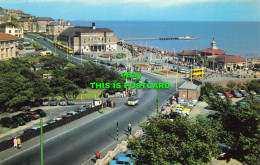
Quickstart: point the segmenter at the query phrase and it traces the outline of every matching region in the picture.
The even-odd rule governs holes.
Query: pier
[[[143,40],[141,41],[148,40],[194,40],[198,38],[196,37],[192,37],[187,36],[183,37],[171,37],[157,38],[133,38],[121,39],[121,41],[139,41]]]

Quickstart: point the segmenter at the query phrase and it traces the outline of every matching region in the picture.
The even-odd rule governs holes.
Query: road
[[[140,89],[139,92],[140,101],[139,105],[132,107],[125,105],[126,99],[119,101],[117,107],[113,109],[111,108],[106,108],[104,115],[96,112],[44,134],[44,165],[69,165],[94,164],[93,156],[97,149],[101,150],[101,154],[105,155],[108,151],[113,149],[120,141],[125,140],[128,121],[132,123],[133,132],[140,128],[138,122],[144,122],[148,116],[155,114],[156,110],[157,89]],[[12,148],[0,153],[0,165],[36,165],[40,164],[40,153],[39,136],[23,143],[22,149],[18,150]],[[175,78],[156,77],[143,73],[142,76],[142,80],[148,78],[153,82],[170,82],[171,86],[170,89],[160,89],[160,108],[175,91]],[[40,39],[39,42],[40,43],[52,51],[52,44]],[[119,122],[119,142],[116,142],[116,123]],[[71,60],[79,62],[80,60],[75,57],[69,57]],[[179,78],[178,83],[179,87],[185,80]],[[64,55],[64,52],[57,50],[57,53]]]

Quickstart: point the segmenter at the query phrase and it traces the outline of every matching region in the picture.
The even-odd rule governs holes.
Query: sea
[[[128,43],[140,45],[163,50],[170,51],[174,51],[179,52],[183,50],[202,50],[210,47],[213,37],[218,48],[223,50],[227,52],[227,55],[232,55],[241,56],[245,58],[255,58],[260,57],[260,22],[204,22],[182,21],[178,22],[172,21],[95,21],[96,27],[99,28],[108,28],[114,31],[114,35],[120,39],[137,38],[154,38],[171,37],[188,36],[199,37],[195,40],[158,40],[136,41],[128,41]],[[92,26],[92,21],[71,21],[73,26]]]

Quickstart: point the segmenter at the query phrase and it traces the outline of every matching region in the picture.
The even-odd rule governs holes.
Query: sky
[[[51,17],[55,19],[61,18],[73,20],[79,20],[83,19],[92,20],[144,20],[157,21],[155,20],[166,21],[260,21],[260,0],[0,0],[0,5],[2,8],[13,9],[21,9],[26,13],[34,15],[38,17]]]

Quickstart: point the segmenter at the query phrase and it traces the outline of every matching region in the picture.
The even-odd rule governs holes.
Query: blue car
[[[116,160],[112,160],[109,165],[134,165],[133,160],[132,160],[128,157],[120,157]]]
[[[136,157],[132,155],[132,151],[131,150],[127,150],[123,153],[120,153],[116,154],[115,158],[113,159],[117,160],[121,157],[128,157],[134,160],[138,159]]]
[[[82,112],[88,110],[84,107],[77,107],[75,111],[78,112]]]

